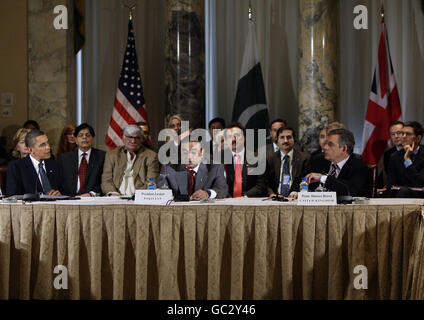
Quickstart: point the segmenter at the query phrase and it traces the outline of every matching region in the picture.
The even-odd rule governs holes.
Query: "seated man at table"
[[[404,187],[399,190],[396,196],[401,198],[418,197],[423,197],[424,193],[420,191],[414,191],[407,188],[410,187],[424,187],[424,148],[420,144],[422,140],[423,132],[422,126],[418,122],[414,121],[405,123],[403,129],[402,128],[403,135],[402,139],[403,149],[392,154],[389,161],[388,170],[387,185],[389,190],[393,186]]]
[[[272,156],[267,158],[267,165],[266,178],[268,190],[268,195],[271,197],[278,195],[296,197],[297,193],[299,190],[299,185],[305,173],[305,168],[310,156],[310,154],[294,149],[295,141],[296,137],[294,128],[288,127],[280,127],[276,134],[279,151],[272,154]]]
[[[75,128],[74,135],[78,149],[73,151],[61,154],[59,158],[59,162],[63,168],[64,186],[66,193],[73,196],[78,195],[85,197],[99,195],[102,193],[101,188],[101,180],[105,156],[105,152],[92,147],[95,135],[94,129],[89,125],[85,123]]]
[[[156,178],[159,173],[159,164],[157,154],[143,146],[143,133],[139,126],[135,125],[130,125],[124,128],[123,139],[124,146],[119,147],[106,153],[103,171],[101,189],[106,195],[113,196],[123,195],[130,196],[134,195],[136,189],[146,189],[149,182],[150,178]]]
[[[354,145],[355,143],[353,134],[348,129],[336,129],[328,132],[327,140],[324,146],[324,152],[325,158],[331,162],[330,169],[328,174],[314,173],[310,173],[306,176],[308,184],[319,182],[329,191],[336,191],[338,196],[348,195],[353,196],[364,196],[368,183],[368,169],[366,165],[359,156],[353,154]]]
[[[47,135],[43,132],[34,128],[26,134],[25,143],[29,151],[29,155],[10,164],[7,171],[6,196],[29,194],[34,194],[41,193],[51,195],[61,195],[62,188],[62,171],[60,166],[55,160],[51,159],[51,151]]]
[[[192,199],[223,198],[227,197],[228,191],[228,187],[225,180],[224,173],[224,166],[221,164],[206,164],[202,162],[203,156],[203,147],[201,141],[188,141],[187,137],[181,144],[182,160],[182,164],[167,164],[162,167],[160,178],[158,180],[158,187],[163,189],[166,185],[173,190],[174,196],[183,195],[187,195]]]

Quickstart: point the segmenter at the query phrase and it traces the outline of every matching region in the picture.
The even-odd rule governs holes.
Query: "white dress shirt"
[[[119,190],[122,195],[131,196],[135,195],[135,189],[133,173],[133,166],[136,159],[136,154],[134,154],[134,156],[132,160],[131,159],[131,153],[127,151],[127,166],[124,172],[124,174],[122,182],[120,187]]]
[[[287,155],[290,157],[289,160],[290,179],[289,185],[289,189],[290,189],[293,181],[292,172],[292,166],[293,156],[294,150],[292,149],[288,154],[284,153],[285,152],[281,151],[280,150],[281,158],[280,175],[279,173],[280,180],[278,188],[278,191],[279,193],[281,189],[281,184],[283,180],[283,166],[285,161],[284,158]]]
[[[210,192],[210,197],[208,198],[212,199],[216,198],[217,194],[214,190],[210,189],[208,189]],[[200,164],[198,164],[195,168],[191,169],[191,170],[195,171],[195,172],[197,176],[197,172],[199,168]],[[191,168],[186,167],[189,169]],[[194,186],[193,187],[194,189]]]
[[[43,186],[42,183],[39,173],[39,165],[40,161],[36,160],[30,153],[30,158],[35,170],[37,174],[37,178],[42,186]],[[47,170],[45,164],[45,163],[43,160],[42,163],[43,167],[47,174]],[[40,192],[42,191],[41,189]]]
[[[78,169],[79,169],[83,156],[83,154],[84,152],[79,149],[78,150]],[[85,152],[86,153],[86,157],[87,165],[89,164],[89,160],[91,151],[91,147],[89,150]],[[77,187],[76,191],[77,193],[80,189],[80,179],[78,175],[77,183]],[[88,190],[84,190],[88,193],[90,191]]]
[[[348,160],[349,160],[350,156],[347,157],[347,158],[337,163],[336,163],[339,169],[339,170],[335,177],[337,178],[343,167]],[[320,181],[323,184],[325,184],[328,176],[328,174],[326,175],[321,176]],[[331,172],[331,166],[334,164],[332,163],[331,162],[330,170]]]

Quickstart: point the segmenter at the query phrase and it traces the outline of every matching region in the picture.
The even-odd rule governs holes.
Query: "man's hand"
[[[85,193],[78,196],[82,197],[91,197],[91,194],[89,193]]]
[[[207,191],[203,190],[196,190],[198,191],[194,192],[190,198],[191,199],[196,199],[200,200],[201,199],[205,199],[209,198],[209,195]]]
[[[55,196],[59,196],[62,194],[57,190],[52,189],[52,191],[51,189],[48,193],[48,195]]]
[[[413,142],[412,146],[408,145],[405,145],[404,148],[405,152],[404,159],[405,161],[410,160],[411,160],[411,156],[413,151],[414,151],[415,147],[415,142]]]
[[[322,176],[322,174],[316,173],[311,173],[306,176],[306,181],[308,184],[316,182],[320,182],[320,180]]]
[[[287,198],[292,199],[297,199],[298,197],[298,192],[294,191],[292,192],[291,192]]]
[[[271,198],[272,198],[276,196],[278,196],[274,193],[273,193],[268,196]]]

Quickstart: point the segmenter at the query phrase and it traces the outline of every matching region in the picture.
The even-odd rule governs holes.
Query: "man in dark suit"
[[[368,183],[368,169],[365,163],[358,157],[353,154],[353,150],[355,142],[353,135],[348,129],[336,129],[328,132],[327,140],[324,146],[324,152],[325,158],[331,162],[330,169],[328,174],[314,173],[309,173],[306,178],[308,184],[319,182],[328,190],[337,192],[337,195],[365,196]]]
[[[423,135],[423,128],[418,122],[414,121],[405,123],[402,131],[403,133],[403,140],[402,138],[403,149],[392,154],[388,166],[388,177],[387,186],[390,190],[392,186],[398,186],[402,187],[396,195],[398,197],[423,197],[424,193],[408,189],[407,187],[424,187],[424,148],[420,145]]]
[[[402,145],[403,135],[403,131],[404,123],[400,121],[396,121],[391,124],[389,129],[391,142],[393,146],[393,147],[385,151],[384,156],[384,170],[387,175],[388,172],[388,167],[390,158],[394,153],[403,149]]]
[[[64,186],[66,194],[74,196],[78,195],[83,197],[100,195],[102,193],[101,186],[101,180],[105,156],[105,152],[92,147],[95,135],[94,129],[89,125],[84,123],[76,127],[74,134],[78,149],[73,151],[62,154],[59,158],[59,162],[63,168]]]
[[[239,122],[231,122],[224,131],[225,147],[222,157],[222,163],[224,163],[226,178],[230,196],[235,198],[243,196],[252,197],[261,197],[266,195],[266,186],[263,182],[260,175],[265,173],[266,165],[266,157],[264,153],[262,161],[253,151],[247,150],[245,138],[245,129]]]
[[[267,158],[267,169],[266,178],[268,189],[268,194],[270,197],[277,195],[296,197],[302,177],[304,177],[306,165],[310,157],[309,154],[294,149],[295,141],[296,137],[294,128],[289,127],[281,127],[277,132],[277,142],[279,147],[278,151],[272,154],[272,157]]]
[[[56,196],[61,194],[63,190],[62,183],[62,171],[60,166],[55,160],[51,159],[51,151],[47,136],[40,130],[35,129],[28,132],[25,138],[25,142],[30,154],[26,157],[13,162],[9,166],[7,172],[6,196],[40,193]]]
[[[181,195],[188,195],[192,199],[223,198],[227,197],[228,189],[224,175],[224,168],[222,164],[206,164],[202,162],[203,154],[203,147],[199,141],[181,142],[182,160],[182,164],[168,164],[163,166],[156,185],[160,188],[169,188],[173,190],[174,196]]]

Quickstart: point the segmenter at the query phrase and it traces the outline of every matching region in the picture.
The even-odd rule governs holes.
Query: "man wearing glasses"
[[[124,146],[117,148],[106,153],[101,186],[103,192],[109,196],[117,196],[121,195],[130,196],[134,195],[136,189],[146,189],[149,182],[150,178],[156,178],[159,174],[159,164],[157,154],[143,146],[144,141],[143,132],[139,126],[135,125],[129,125],[124,129],[123,136],[123,140]]]
[[[408,198],[423,197],[423,192],[411,190],[409,187],[418,188],[424,187],[424,149],[420,145],[423,135],[423,128],[420,123],[413,121],[404,124],[402,141],[403,149],[393,154],[390,158],[388,168],[388,179],[387,186],[389,190],[394,186],[399,186],[401,188],[396,196],[402,198]]]
[[[77,195],[85,197],[101,195],[101,180],[105,156],[105,152],[92,147],[95,135],[94,129],[88,123],[84,123],[75,128],[74,135],[78,149],[67,153],[61,154],[59,158],[59,162],[63,168],[64,186],[66,194],[74,196]]]

